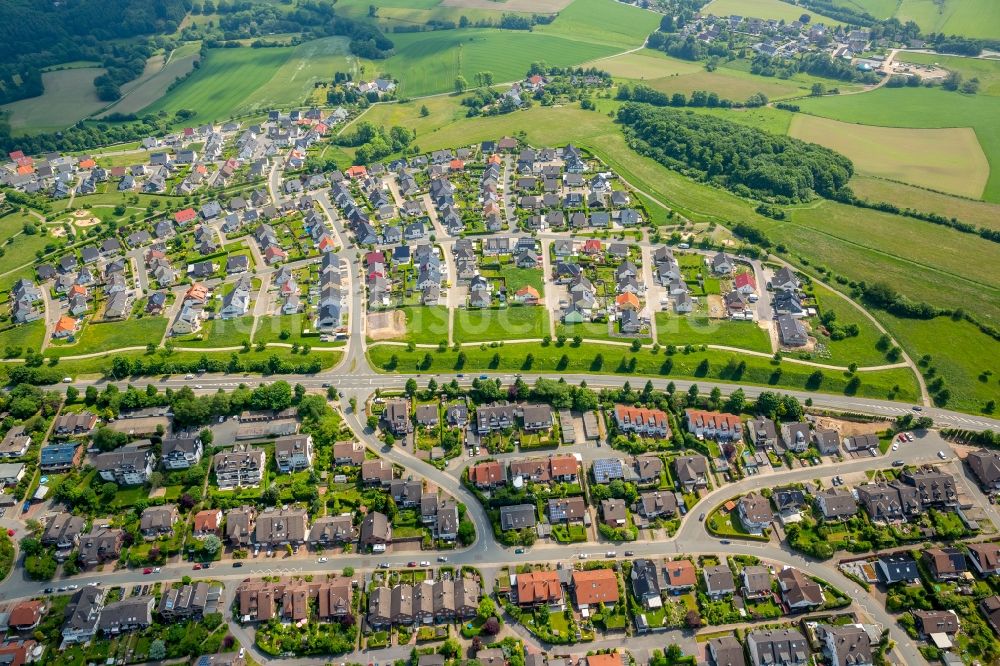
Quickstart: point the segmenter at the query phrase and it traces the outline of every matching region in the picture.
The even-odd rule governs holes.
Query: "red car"
[[[146,568],[143,570],[143,574],[146,575],[152,574],[153,572],[152,568]]]
[[[196,563],[193,568],[193,570],[200,570],[202,569],[202,565]]]
[[[10,537],[12,537],[15,535],[15,531],[12,529],[8,529],[7,531],[7,535]]]
[[[407,566],[412,568],[417,566],[417,562],[414,561],[410,561]]]

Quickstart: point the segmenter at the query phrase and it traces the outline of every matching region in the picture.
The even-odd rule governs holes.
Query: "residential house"
[[[742,422],[737,415],[693,409],[685,409],[688,431],[700,439],[713,439],[717,441],[734,441],[742,438],[743,426]]]
[[[140,520],[140,530],[146,540],[173,533],[173,529],[179,518],[178,506],[171,504],[165,505],[148,507],[142,512]]]
[[[671,434],[669,424],[669,418],[663,410],[635,407],[619,404],[614,408],[614,419],[619,430],[626,433],[637,433],[642,435],[663,438],[669,438]]]
[[[405,398],[394,398],[386,401],[384,410],[382,414],[381,419],[387,428],[394,434],[398,436],[403,436],[413,431],[413,425],[411,421],[409,412],[410,406],[409,400]]]
[[[959,618],[954,610],[933,610],[929,611],[919,610],[912,610],[911,612],[916,622],[918,633],[925,638],[933,634],[944,634],[952,636],[958,633],[961,625]]]
[[[991,450],[984,448],[969,453],[965,461],[983,488],[989,491],[1000,490],[1000,451]]]
[[[370,547],[374,550],[384,549],[384,547],[392,541],[392,527],[386,516],[380,512],[372,511],[363,519],[360,529],[360,542],[362,546]]]
[[[563,592],[558,572],[550,570],[538,570],[515,574],[515,584],[512,589],[513,599],[519,606],[540,606],[544,605],[561,607],[563,603]]]
[[[261,512],[256,518],[255,531],[255,544],[272,548],[288,544],[299,545],[305,542],[308,531],[308,513],[303,509],[290,508],[286,509],[273,509]]]
[[[802,422],[788,422],[782,424],[780,429],[782,441],[785,447],[789,450],[796,452],[804,452],[809,446],[811,440],[810,435],[810,427],[808,423]]]
[[[652,491],[640,494],[634,509],[639,514],[647,519],[653,519],[663,517],[667,517],[676,515],[678,510],[678,503],[675,495],[671,492]]]
[[[825,520],[839,520],[855,515],[859,508],[852,492],[838,488],[820,489],[816,494],[816,502]]]
[[[743,647],[735,637],[727,635],[713,638],[707,642],[707,653],[713,666],[746,666],[744,651]]]
[[[64,643],[85,643],[92,639],[98,632],[98,625],[101,613],[104,607],[105,592],[102,588],[86,586],[73,594],[66,608],[61,634]]]
[[[152,474],[154,457],[152,450],[144,447],[152,444],[147,440],[143,440],[113,451],[97,454],[94,458],[94,465],[100,477],[106,481],[110,481],[122,486],[135,486],[144,484]]]
[[[228,542],[233,546],[239,548],[246,548],[250,543],[255,530],[255,523],[257,512],[253,506],[244,506],[229,510],[226,515],[225,535]]]
[[[574,570],[571,577],[575,602],[582,612],[602,604],[608,607],[612,607],[620,601],[617,575],[612,569],[595,569],[593,570]]]
[[[732,571],[727,565],[712,565],[704,567],[702,574],[705,585],[706,593],[711,599],[718,599],[735,593],[736,589]]]
[[[916,561],[906,553],[891,553],[879,556],[875,563],[877,576],[881,582],[887,585],[904,582],[916,582],[920,580],[919,570]]]
[[[674,459],[675,480],[688,492],[708,487],[708,459],[699,454],[681,456]]]
[[[199,436],[174,436],[163,439],[161,453],[161,463],[166,470],[187,469],[197,465],[201,460],[203,453],[203,446]]]
[[[263,473],[266,468],[265,451],[243,444],[237,444],[231,449],[216,454],[213,459],[213,466],[216,476],[217,484],[220,489],[225,490],[242,487],[256,487],[260,485]]]
[[[584,521],[587,516],[587,510],[585,500],[581,497],[567,497],[569,498],[551,499],[548,500],[548,509],[549,521],[553,524],[565,522],[568,523],[578,521]]]
[[[504,531],[515,529],[523,529],[534,528],[537,522],[535,509],[535,505],[531,504],[521,504],[501,507],[499,516],[501,529]]]
[[[822,636],[824,653],[829,657],[831,666],[873,666],[874,661],[871,638],[863,626],[858,624],[851,625],[822,625],[817,633]]]
[[[353,441],[343,441],[334,443],[333,452],[333,460],[335,465],[342,466],[359,466],[365,461],[365,446],[361,442]]]
[[[806,639],[797,629],[772,629],[770,630],[757,630],[748,632],[746,638],[746,645],[752,666],[807,666],[810,659],[810,650]]]
[[[740,574],[742,585],[742,592],[745,599],[760,599],[772,596],[772,578],[770,570],[767,567],[758,565],[745,566]]]
[[[675,594],[679,594],[685,591],[692,589],[697,583],[697,576],[694,564],[691,560],[685,559],[680,559],[666,562],[664,569],[666,577],[665,580],[665,588]]]
[[[291,473],[311,468],[313,461],[313,441],[311,435],[296,435],[292,436],[279,438],[274,441],[274,454],[278,469],[282,473]]]
[[[646,559],[637,559],[632,562],[630,577],[633,594],[638,602],[648,609],[662,608],[661,585],[661,579],[658,568],[652,560]]]
[[[198,512],[194,515],[193,522],[193,537],[201,539],[211,535],[219,536],[223,515],[221,509],[206,509]]]
[[[622,499],[611,498],[602,500],[601,499],[600,508],[603,523],[608,526],[614,529],[623,528],[627,525],[628,514],[625,502]]]
[[[107,636],[148,627],[152,624],[152,613],[155,597],[151,595],[125,597],[118,601],[107,604],[100,613],[99,628],[102,633]]]
[[[922,558],[930,573],[936,581],[941,582],[959,579],[965,576],[968,569],[964,552],[956,547],[937,547],[923,550]]]
[[[87,567],[92,567],[105,562],[118,559],[124,540],[124,533],[121,529],[95,528],[92,532],[80,536],[78,552],[80,561]]]
[[[984,542],[980,543],[971,543],[966,545],[968,552],[969,558],[975,570],[982,576],[1000,574],[1000,544],[993,542]]]
[[[756,493],[751,492],[739,499],[737,509],[739,517],[745,529],[752,533],[759,534],[770,525],[774,517],[768,499]]]
[[[803,610],[819,606],[824,603],[824,596],[819,584],[794,567],[785,567],[777,576],[783,599],[791,610]]]

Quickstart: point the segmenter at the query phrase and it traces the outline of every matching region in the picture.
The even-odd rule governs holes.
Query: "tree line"
[[[724,186],[743,196],[781,203],[804,202],[818,196],[831,198],[848,183],[853,173],[853,165],[849,159],[829,149],[788,137],[776,135],[720,118],[629,102],[619,109],[617,116],[630,147],[672,169],[699,180]]]

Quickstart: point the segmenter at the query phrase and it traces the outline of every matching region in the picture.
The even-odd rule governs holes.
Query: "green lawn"
[[[812,332],[819,342],[827,348],[828,354],[815,354],[817,360],[847,367],[852,362],[861,366],[872,365],[881,365],[889,362],[884,353],[878,350],[875,345],[881,335],[869,318],[844,299],[822,285],[813,284],[813,289],[818,301],[818,311],[821,315],[828,310],[836,315],[835,325],[842,326],[856,324],[861,331],[857,337],[848,337],[835,341],[817,331],[820,325],[819,316],[809,320],[813,327]]]
[[[175,345],[179,347],[229,347],[242,345],[243,341],[249,340],[253,324],[253,316],[246,316],[229,320],[215,319],[204,322],[200,331],[192,336],[180,337],[173,340]]]
[[[513,265],[503,266],[499,271],[500,276],[504,279],[508,293],[508,297],[512,297],[517,290],[526,285],[534,287],[538,292],[540,296],[544,296],[544,277],[540,269],[526,269],[518,268]]]
[[[76,68],[42,73],[44,93],[39,96],[21,100],[0,106],[0,112],[9,114],[10,125],[15,134],[21,134],[45,131],[55,131],[64,129],[90,114],[99,110],[107,104],[99,99],[93,84],[94,78],[106,72],[103,68],[94,67],[90,68]]]
[[[911,20],[917,23],[925,33],[938,32],[980,38],[996,38],[1000,31],[1000,6],[992,0],[901,0],[894,15],[903,24]],[[868,3],[872,0],[853,0],[857,2]],[[883,4],[886,0],[874,0]]]
[[[0,280],[3,287],[7,288],[23,275],[34,279],[32,265],[35,261],[35,253],[51,243],[60,245],[64,244],[63,240],[39,233],[29,234],[23,232],[25,225],[39,226],[40,222],[37,218],[27,213],[13,212],[0,218],[0,246],[3,250],[3,254],[0,258],[0,274],[8,272],[22,266],[27,266],[24,270],[15,274],[5,275]]]
[[[93,322],[86,325],[78,336],[75,344],[52,346],[46,351],[46,355],[60,357],[86,354],[129,347],[144,346],[150,343],[159,345],[169,321],[163,317],[144,317],[142,318],[133,318],[123,322]]]
[[[874,201],[887,201],[904,208],[910,208],[956,218],[964,222],[993,229],[1000,229],[1000,204],[971,200],[879,178],[855,175],[849,183],[857,196]]]
[[[624,340],[621,338],[613,337],[609,332],[609,325],[606,323],[582,322],[584,323],[570,324],[561,323],[557,324],[556,331],[558,336],[565,336],[570,339],[578,335],[585,339],[604,340]]]
[[[45,335],[45,322],[44,318],[25,324],[15,325],[0,331],[0,353],[9,348],[18,348],[22,349],[21,356],[28,349],[36,351],[40,349]]]
[[[278,342],[292,344],[296,343],[322,346],[319,336],[315,334],[305,335],[302,331],[309,330],[316,333],[307,314],[298,314],[261,317],[258,321],[253,342]],[[289,334],[286,338],[282,338],[283,331]]]
[[[523,339],[539,339],[549,334],[549,321],[546,309],[540,306],[514,306],[506,308],[471,310],[459,309],[455,311],[453,337],[456,342],[484,342]]]
[[[534,356],[531,372],[627,374],[631,376],[653,376],[677,378],[704,378],[779,387],[803,389],[815,368],[786,362],[781,364],[779,376],[769,359],[713,350],[668,356],[662,351],[655,354],[648,349],[632,354],[627,347],[593,343],[584,343],[579,349],[571,344],[543,346],[537,343],[507,344],[500,348],[465,347],[465,371],[523,371],[528,352]],[[370,362],[377,369],[388,370],[391,357],[396,356],[395,372],[447,372],[455,369],[457,353],[451,351],[431,353],[431,368],[420,367],[427,351],[418,349],[411,353],[398,346],[373,344],[368,349]],[[857,395],[886,399],[891,394],[901,401],[911,401],[918,395],[915,378],[906,368],[862,373]],[[825,371],[817,391],[842,394],[849,379],[841,372]],[[746,368],[738,378],[733,375],[740,361],[746,361]],[[703,372],[698,369],[704,359],[708,361],[708,368]],[[899,392],[891,391],[898,384]],[[600,355],[602,363],[594,360]]]
[[[702,317],[677,315],[672,313],[660,312],[655,314],[658,342],[663,345],[676,345],[674,346],[709,344],[737,347],[760,352],[771,353],[770,336],[754,322],[715,320]]]
[[[557,19],[548,25],[535,26],[535,32],[550,35],[556,35],[580,42],[613,46],[621,50],[634,48],[642,45],[649,34],[658,27],[660,17],[656,14],[631,5],[603,0],[574,0],[570,5],[558,13]]]
[[[418,344],[437,344],[448,339],[448,310],[446,306],[434,305],[436,306],[415,306],[403,308],[406,319],[406,334],[402,339],[407,342],[412,342]]]
[[[714,0],[702,9],[703,15],[713,14],[717,16],[724,16],[735,15],[756,17],[764,19],[775,19],[790,22],[798,20],[803,13],[810,15],[815,22],[821,22],[828,26],[843,25],[839,21],[822,15],[802,7],[792,5],[776,0]]]
[[[937,65],[950,71],[958,72],[965,79],[979,78],[980,83],[979,94],[995,96],[1000,95],[1000,61],[953,56],[935,53],[917,53],[906,52],[898,54],[896,61],[901,62],[916,63],[926,65]]]
[[[986,335],[973,325],[964,321],[954,321],[949,318],[941,317],[930,320],[901,319],[889,315],[883,315],[886,325],[892,334],[909,351],[916,362],[925,354],[931,355],[931,365],[935,370],[935,377],[940,376],[952,396],[946,406],[951,409],[979,412],[988,400],[997,400],[1000,395],[1000,342]]]

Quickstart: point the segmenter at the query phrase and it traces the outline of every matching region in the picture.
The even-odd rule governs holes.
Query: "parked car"
[[[524,548],[516,548],[514,552],[516,553],[514,554],[524,554],[525,550]]]
[[[895,460],[892,462],[892,466],[896,467],[900,467],[906,464],[903,460]]]
[[[421,561],[420,564],[421,567],[428,567],[432,564],[428,561]]]
[[[438,556],[437,561],[440,562],[446,562],[448,561],[448,557],[444,556]]]
[[[232,564],[232,566],[235,568],[240,568],[243,566],[243,562],[239,561],[237,561]]]
[[[196,563],[193,567],[194,568],[192,569],[197,571],[202,569],[202,565],[200,563]]]
[[[417,562],[415,561],[409,561],[407,565],[408,567],[413,568],[417,566]]]
[[[153,572],[152,568],[146,568],[143,570],[143,574],[146,575],[152,574]]]
[[[634,556],[634,551],[628,550],[624,552],[624,556],[626,557],[630,557]]]
[[[939,451],[937,455],[941,460],[945,460],[947,457],[946,453],[942,450],[943,451]]]

